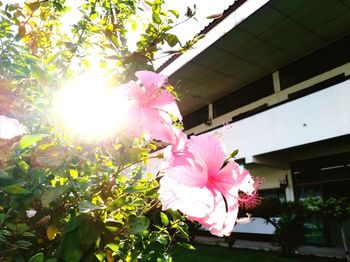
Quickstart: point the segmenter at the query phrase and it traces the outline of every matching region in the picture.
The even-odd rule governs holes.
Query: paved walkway
[[[309,255],[315,255],[333,257],[343,257],[345,256],[343,248],[337,247],[333,248],[329,247],[325,247],[307,246],[306,245],[299,248],[297,252],[298,254]],[[240,248],[256,249],[265,250],[276,250],[279,248],[275,246],[268,242],[257,241],[243,240],[235,240],[233,247]],[[210,237],[202,236],[196,236],[194,240],[198,243],[216,245],[223,246],[227,247],[227,244],[223,238]]]

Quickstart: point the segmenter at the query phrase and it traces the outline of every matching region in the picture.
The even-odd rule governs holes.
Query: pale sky
[[[207,16],[215,14],[221,13],[231,5],[235,0],[220,0],[216,1],[210,0],[166,0],[166,8],[178,10],[180,14],[185,14],[187,7],[188,6],[192,7],[195,3],[198,9],[196,19],[197,17],[198,22],[194,20],[189,21],[177,27],[174,32],[180,39],[180,41],[184,42],[190,39],[195,35],[199,33],[204,27],[208,25],[211,21],[210,19],[206,19]],[[77,8],[82,1],[83,0],[67,0],[66,2],[71,6],[71,10],[67,13],[62,21],[65,21],[65,25],[68,27],[78,21],[80,16],[80,12]],[[0,0],[3,4],[10,3],[18,3],[23,6],[25,0]]]
[[[220,14],[230,6],[236,0],[219,0],[215,1],[211,0],[166,0],[164,10],[171,9],[179,11],[181,17],[185,14],[188,6],[192,8],[195,3],[197,7],[197,11],[196,20],[192,19],[174,28],[173,33],[178,36],[181,43],[184,43],[192,38],[208,25],[213,20],[205,18],[214,14]],[[72,25],[79,21],[81,14],[77,7],[84,1],[80,0],[66,0],[72,9],[66,13],[62,19],[63,25],[63,31],[69,32]],[[136,50],[136,42],[144,29],[139,26],[135,32],[129,31],[128,40],[129,38],[128,46],[131,51]],[[147,12],[145,13],[140,12],[138,19],[143,20],[140,22],[145,22],[152,17],[147,15]],[[3,4],[10,3],[16,3],[23,5],[25,1],[23,0],[0,0]],[[155,62],[157,68],[169,58],[164,59],[160,59]]]

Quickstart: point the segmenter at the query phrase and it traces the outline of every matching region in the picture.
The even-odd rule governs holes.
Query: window
[[[246,105],[258,100],[274,93],[274,89],[273,84],[272,75],[268,75],[248,85],[243,87],[224,97],[218,100],[213,103],[213,110],[214,118],[229,112]]]
[[[292,164],[292,171],[295,188],[295,193],[296,199],[301,200],[309,198],[319,198],[326,199],[332,197],[350,197],[350,177],[349,173],[350,159],[350,152],[330,156],[312,159],[296,162]],[[305,223],[305,242],[311,244],[326,244],[328,236],[332,230],[330,230],[330,225],[327,225],[320,217],[313,217]]]
[[[259,190],[259,196],[260,196],[265,199],[278,199],[282,202],[285,202],[286,200],[285,190],[280,188],[276,188],[272,189],[265,189]]]
[[[339,154],[330,156],[296,162],[292,164],[294,184],[299,185],[314,183],[326,183],[339,181],[350,180],[349,168],[350,162],[350,153]]]
[[[201,124],[209,120],[209,111],[208,106],[206,106],[198,110],[183,117],[183,121],[184,129],[186,130]]]
[[[310,94],[332,86],[345,81],[350,78],[348,77],[350,76],[345,76],[345,74],[344,73],[330,78],[324,81],[318,83],[309,87],[303,89],[292,93],[288,95],[288,98],[291,99],[296,99]]]
[[[282,90],[320,74],[342,65],[346,63],[350,62],[350,52],[344,52],[344,50],[347,50],[350,45],[350,35],[349,35],[339,40],[308,55],[303,57],[288,65],[280,69],[279,71],[281,88]]]

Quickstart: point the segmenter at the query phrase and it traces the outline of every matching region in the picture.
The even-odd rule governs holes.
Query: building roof
[[[349,33],[350,23],[350,3],[345,0],[334,1],[322,0],[301,0],[285,1],[275,0],[267,1],[253,0],[239,0],[228,9],[221,18],[208,26],[205,30],[207,34],[202,43],[198,43],[197,48],[171,60],[162,68],[161,72],[170,75],[171,82],[176,86],[179,93],[184,95],[182,100],[179,104],[182,114],[186,115],[264,76],[269,74],[301,57],[333,42]],[[255,8],[250,7],[250,12],[246,11],[248,5],[254,4]],[[219,31],[214,38],[213,35],[215,30]]]

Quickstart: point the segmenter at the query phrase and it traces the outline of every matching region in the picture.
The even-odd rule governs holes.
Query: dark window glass
[[[311,216],[313,217],[308,218],[306,222],[304,224],[305,233],[304,234],[304,240],[306,244],[326,244],[326,240],[325,223],[322,218],[315,216]]]
[[[323,195],[324,199],[327,199],[332,197],[339,198],[345,197],[350,198],[350,182],[348,179],[347,181],[335,182],[329,182],[323,183]]]
[[[273,84],[272,75],[268,75],[248,85],[243,87],[224,97],[218,100],[213,103],[213,108],[214,118],[246,105],[265,97],[274,93],[274,89]]]
[[[336,179],[347,178],[346,169],[345,165],[338,165],[334,166],[320,167],[320,176],[322,179],[323,180],[332,180]]]
[[[320,74],[342,65],[350,61],[350,53],[343,50],[347,50],[350,45],[350,35],[347,36],[342,38],[337,41],[310,54],[297,60],[294,62],[284,67],[279,70],[281,89],[284,89]]]
[[[349,178],[350,153],[345,153],[314,159],[310,159],[293,163],[293,177],[296,184],[308,183],[313,182],[327,181],[347,179]]]
[[[297,200],[304,200],[308,198],[316,198],[327,199],[331,197],[350,197],[350,181],[349,177],[350,157],[350,153],[343,153],[314,159],[310,159],[293,163],[292,170],[295,187],[295,195]],[[304,225],[305,229],[305,243],[314,244],[327,244],[327,232],[334,230],[319,217],[314,216],[309,218]]]
[[[183,117],[183,121],[184,129],[186,130],[201,124],[209,120],[209,111],[208,106],[206,106],[198,110]]]
[[[265,199],[278,199],[282,202],[285,202],[286,200],[285,190],[278,188],[274,188],[276,189],[265,189],[259,190],[259,196],[260,196]]]
[[[296,189],[296,195],[298,200],[304,200],[310,198],[321,198],[322,194],[321,184],[314,184],[312,185],[305,185],[297,186]]]
[[[348,77],[350,76],[345,76],[345,74],[343,73],[328,79],[324,81],[318,83],[309,87],[303,89],[299,91],[294,92],[288,95],[288,98],[291,99],[296,99],[310,94],[332,86],[345,81],[350,78]]]

